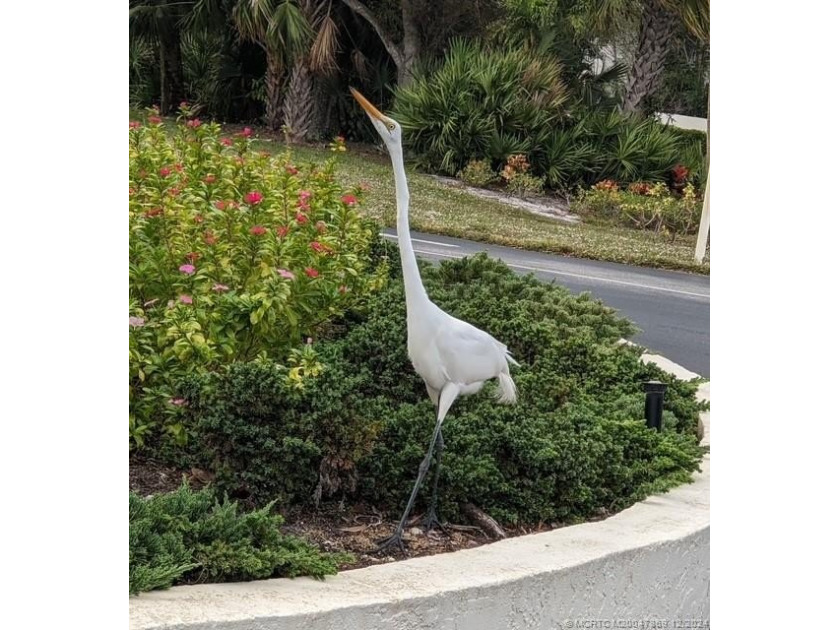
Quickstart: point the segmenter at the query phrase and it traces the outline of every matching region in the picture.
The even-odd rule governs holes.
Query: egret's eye
[[[393,123],[388,123],[388,125],[387,126],[390,131],[393,131],[395,128],[395,124]]]

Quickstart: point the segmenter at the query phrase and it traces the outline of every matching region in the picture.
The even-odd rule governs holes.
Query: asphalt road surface
[[[616,309],[642,329],[632,340],[706,378],[710,378],[710,276],[630,266],[528,251],[441,236],[412,232],[413,247],[418,256],[432,260],[463,257],[484,251],[491,257],[501,259],[517,273],[533,273],[540,279],[564,285],[574,293],[586,291]],[[395,231],[389,228],[384,235],[396,241]]]

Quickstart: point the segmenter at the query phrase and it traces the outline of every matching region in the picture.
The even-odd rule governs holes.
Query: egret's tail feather
[[[512,404],[516,402],[517,398],[517,389],[515,384],[509,373],[506,370],[498,375],[499,390],[498,395],[498,402],[505,404]]]

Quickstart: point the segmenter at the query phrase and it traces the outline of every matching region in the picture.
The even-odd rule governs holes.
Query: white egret
[[[506,346],[487,333],[446,313],[429,299],[422,282],[411,241],[409,227],[409,193],[403,161],[400,124],[384,115],[357,91],[351,88],[353,96],[365,110],[390,154],[395,176],[397,207],[397,231],[407,310],[407,337],[408,355],[415,370],[424,380],[428,394],[436,408],[436,423],[428,451],[420,466],[419,473],[400,521],[393,535],[380,543],[379,551],[395,546],[404,551],[403,530],[437,448],[437,458],[431,505],[424,523],[426,529],[439,525],[435,511],[438,481],[443,447],[442,424],[451,406],[458,397],[477,393],[488,379],[497,379],[499,387],[498,401],[504,403],[515,403],[518,392],[509,372],[509,364],[518,365],[511,356]]]

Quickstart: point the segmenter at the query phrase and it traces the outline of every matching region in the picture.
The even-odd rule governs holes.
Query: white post
[[[703,206],[700,225],[694,257],[697,264],[701,264],[704,260],[708,239],[710,227],[710,169],[707,176]]]

